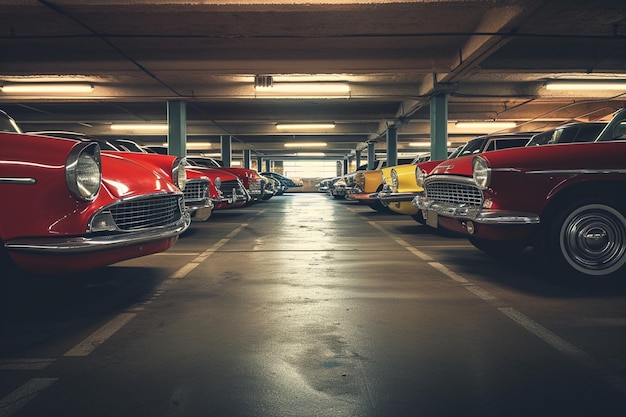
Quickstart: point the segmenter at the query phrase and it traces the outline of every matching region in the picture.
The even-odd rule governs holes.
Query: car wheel
[[[558,267],[589,277],[593,276],[604,277],[615,275],[624,269],[626,262],[626,220],[623,210],[619,211],[617,203],[608,202],[588,202],[573,204],[560,212],[550,224],[546,245],[550,258],[556,261]]]
[[[469,237],[469,241],[478,249],[494,257],[504,257],[516,255],[527,247],[527,243],[516,241],[511,242],[480,239],[473,237]]]

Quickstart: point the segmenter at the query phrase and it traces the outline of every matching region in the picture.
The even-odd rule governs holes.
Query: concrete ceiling
[[[95,86],[88,94],[33,96],[0,91],[0,108],[12,115],[25,130],[72,130],[97,135],[112,135],[111,123],[166,122],[168,101],[186,102],[188,142],[213,142],[212,150],[219,149],[220,135],[232,135],[234,152],[250,148],[254,154],[277,158],[285,155],[284,142],[327,141],[326,155],[345,156],[372,140],[384,149],[386,127],[397,125],[400,150],[409,149],[408,143],[429,141],[430,97],[447,92],[450,146],[487,131],[460,131],[453,122],[475,120],[515,121],[519,130],[540,130],[574,120],[595,120],[605,118],[624,105],[626,91],[548,91],[544,85],[548,79],[626,79],[626,3],[622,0],[578,0],[556,1],[514,0],[390,0],[354,1],[220,0],[3,0],[0,5],[0,84],[28,81],[87,81]],[[271,75],[275,81],[347,81],[351,86],[349,99],[274,99],[258,97],[253,89],[255,75]],[[336,128],[308,134],[277,131],[278,123],[335,122]],[[122,131],[114,136],[131,137],[143,143],[164,143],[165,135],[137,135],[137,131]]]

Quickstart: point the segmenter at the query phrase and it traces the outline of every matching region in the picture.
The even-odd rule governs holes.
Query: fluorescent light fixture
[[[425,147],[429,148],[431,145],[431,143],[429,142],[411,142],[407,144],[410,147]],[[451,142],[447,142],[447,147],[451,146]]]
[[[111,124],[111,130],[131,130],[152,131],[165,131],[168,129],[168,125],[163,123],[147,123],[143,124]]]
[[[207,142],[187,142],[186,144],[186,148],[190,150],[200,150],[208,148],[211,148],[212,144],[213,143]]]
[[[509,129],[517,127],[517,124],[514,122],[508,122],[486,121],[480,122],[456,122],[455,124],[456,128],[464,130],[494,130]]]
[[[626,80],[552,80],[545,83],[546,90],[572,90],[577,91],[600,90],[616,90],[626,92]]]
[[[322,152],[299,152],[294,154],[296,155],[294,156],[301,157],[305,157],[303,156],[310,157],[321,157],[326,156],[326,154]]]
[[[321,130],[334,129],[336,124],[332,123],[312,123],[290,124],[284,124],[278,123],[280,124],[276,124],[276,129],[281,130]]]
[[[263,86],[259,85],[255,86],[255,92],[258,97],[287,98],[342,98],[346,98],[350,96],[350,88],[349,84],[341,82],[320,82],[298,83],[292,82],[274,83],[268,86]]]
[[[37,83],[10,83],[2,85],[1,89],[3,93],[71,93],[87,93],[93,91],[94,87],[92,84],[84,83],[54,83],[41,82]]]
[[[328,143],[322,142],[292,142],[290,143],[285,143],[284,146],[288,148],[300,148],[319,147],[326,147]]]

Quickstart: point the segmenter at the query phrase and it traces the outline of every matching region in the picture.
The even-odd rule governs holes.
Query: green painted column
[[[398,140],[397,131],[397,126],[392,125],[387,127],[386,135],[387,143],[387,166],[396,166],[398,163],[398,159],[397,144]]]
[[[244,149],[243,152],[243,167],[247,169],[250,169],[251,165],[251,153],[250,149]]]
[[[431,159],[436,160],[447,159],[447,149],[448,135],[447,131],[448,115],[448,98],[446,94],[438,94],[431,97],[430,102],[430,116],[431,138]]]
[[[368,158],[367,169],[369,170],[373,170],[375,166],[375,158],[376,160],[375,153],[375,143],[371,142],[368,142],[367,150]]]
[[[168,134],[167,140],[168,146],[168,154],[181,157],[186,156],[186,103],[183,101],[167,101],[167,108]]]
[[[220,135],[221,150],[221,154],[222,164],[224,167],[231,167],[232,158],[231,151],[232,139],[230,135]]]

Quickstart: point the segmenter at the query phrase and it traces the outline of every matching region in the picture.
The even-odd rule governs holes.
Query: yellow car
[[[411,202],[418,192],[423,191],[423,188],[417,185],[415,174],[417,163],[428,161],[431,155],[424,155],[414,159],[410,164],[405,164],[382,168],[382,179],[383,183],[382,190],[378,193],[378,197],[382,204],[392,211],[413,217],[416,221],[423,223],[424,221],[420,211],[417,207],[411,204]]]
[[[382,169],[387,165],[383,159],[382,161],[377,161],[377,169],[369,170],[359,170],[354,173],[353,185],[346,195],[346,199],[358,202],[370,206],[373,210],[382,211],[388,210],[386,206],[382,204],[378,197],[378,193],[383,190],[382,175]],[[401,159],[402,163],[407,163],[412,160],[406,159]]]

